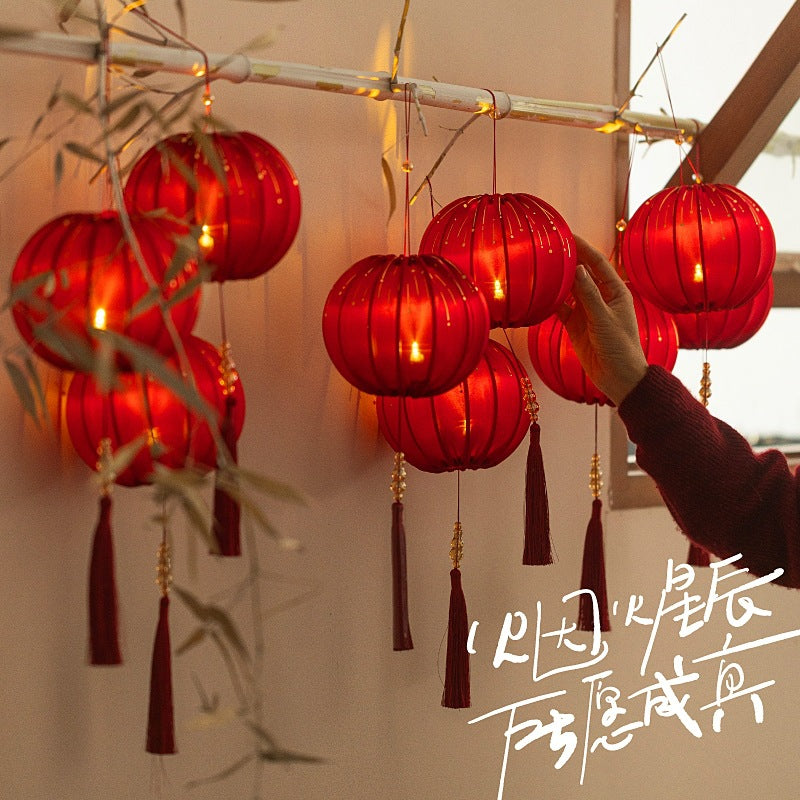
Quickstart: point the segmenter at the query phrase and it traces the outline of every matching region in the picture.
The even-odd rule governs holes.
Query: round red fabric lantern
[[[334,284],[325,303],[322,325],[324,341],[331,360],[341,374],[355,387],[370,394],[417,397],[441,393],[460,383],[475,367],[488,342],[489,316],[484,297],[461,270],[445,259],[434,255],[374,255],[361,260],[349,268]]]
[[[118,214],[112,210],[100,213],[70,213],[53,219],[37,231],[24,246],[12,271],[11,288],[19,297],[12,307],[13,317],[20,333],[38,355],[62,369],[76,369],[82,366],[80,357],[73,356],[77,344],[80,351],[97,348],[91,330],[104,329],[116,332],[164,354],[174,353],[174,345],[159,308],[155,304],[134,315],[135,306],[151,289],[125,236]],[[177,240],[188,232],[184,226],[161,219],[132,216],[131,225],[152,284],[160,286],[166,300],[173,296],[196,272],[196,262],[190,261],[176,270],[171,267]],[[169,308],[169,314],[180,336],[188,335],[196,321],[199,305],[199,290]]]
[[[442,209],[427,226],[420,243],[420,253],[436,253],[454,262],[474,281],[487,300],[493,327],[517,327],[536,324],[555,312],[567,295],[573,282],[576,266],[575,238],[561,215],[543,200],[526,193],[481,195],[459,198]]]
[[[409,463],[424,471],[436,473],[455,470],[489,468],[500,463],[518,447],[527,432],[531,420],[526,408],[522,387],[527,375],[519,360],[505,347],[490,339],[477,366],[465,379],[449,391],[430,397],[411,398],[379,396],[377,402],[379,428],[389,443],[396,451],[401,451]]]
[[[164,208],[171,215],[199,228],[199,243],[207,262],[213,267],[212,280],[220,281],[258,277],[276,265],[289,249],[299,226],[301,203],[298,181],[291,167],[279,150],[258,136],[248,132],[228,133],[209,133],[200,138],[190,133],[176,134],[161,141],[147,151],[133,167],[125,187],[125,203],[132,209],[147,211]]]
[[[776,253],[774,233],[766,214],[748,195],[731,185],[700,183],[665,189],[654,195],[637,210],[624,230],[621,250],[624,267],[631,284],[643,298],[672,313],[686,313],[734,308],[748,301],[765,283],[772,271]]]
[[[148,484],[156,462],[170,468],[182,468],[188,466],[211,469],[216,466],[216,448],[207,422],[195,412],[186,408],[182,400],[169,389],[152,378],[142,374],[124,373],[119,376],[120,386],[105,393],[98,387],[92,375],[78,373],[73,378],[67,394],[65,415],[70,438],[78,454],[91,468],[96,469],[99,449],[104,438],[110,439],[111,453],[141,437],[146,441],[129,466],[114,479],[117,484],[128,486]],[[184,344],[192,379],[200,395],[216,413],[218,421],[223,416],[225,404],[220,356],[214,346],[196,337],[188,337]],[[235,407],[234,426],[238,437],[244,422],[244,397],[241,385],[237,380],[236,391],[240,393]]]
[[[774,281],[770,278],[751,300],[735,309],[674,315],[674,319],[678,333],[678,346],[682,349],[727,349],[737,347],[752,337],[759,330],[766,320],[772,306],[774,291]]]
[[[564,326],[558,317],[554,316],[537,325],[529,328],[528,345],[532,365],[543,382],[554,392],[564,398],[575,402],[604,405],[612,403],[592,382],[583,370]],[[640,340],[648,363],[659,365],[671,371],[677,357],[677,333],[672,317],[634,294],[634,306],[638,324]]]

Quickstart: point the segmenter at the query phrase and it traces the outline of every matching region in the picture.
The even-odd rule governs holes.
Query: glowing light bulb
[[[203,251],[207,252],[213,248],[215,242],[209,231],[209,226],[204,224],[201,229],[201,234],[198,240],[198,244]]]
[[[494,284],[494,299],[500,300],[504,299],[505,295],[500,279],[495,279]]]
[[[417,363],[424,361],[424,356],[420,350],[419,345],[417,341],[412,341],[411,346],[410,361]]]
[[[106,319],[107,317],[105,308],[97,308],[94,313],[93,326],[95,329],[104,330],[106,329]]]
[[[704,279],[703,275],[703,271],[702,264],[698,263],[694,265],[693,281],[697,283],[702,283]]]

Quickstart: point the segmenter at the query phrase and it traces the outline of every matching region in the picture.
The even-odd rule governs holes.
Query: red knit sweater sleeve
[[[744,438],[728,425],[712,416],[683,386],[678,379],[660,367],[651,366],[643,379],[619,406],[619,414],[636,446],[637,462],[655,481],[665,501],[681,527],[691,539],[716,555],[724,558],[742,553],[741,564],[760,576],[782,566],[784,574],[775,582],[800,588],[800,478],[792,473],[783,454],[775,450],[756,455]]]

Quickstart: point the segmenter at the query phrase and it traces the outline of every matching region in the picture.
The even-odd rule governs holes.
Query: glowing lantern
[[[622,261],[630,282],[643,298],[671,313],[688,313],[735,308],[751,299],[770,277],[775,258],[775,241],[772,228],[763,210],[745,193],[731,185],[699,183],[665,189],[654,195],[637,210],[624,230],[622,241]]]
[[[592,382],[584,372],[562,322],[555,315],[538,325],[530,327],[528,335],[528,346],[532,365],[544,384],[554,392],[564,398],[575,402],[604,405],[612,403]],[[634,294],[634,303],[640,338],[648,363],[657,364],[671,371],[677,356],[677,336],[673,318]]]
[[[212,280],[220,281],[258,277],[277,264],[292,244],[299,225],[301,202],[297,178],[289,164],[277,148],[251,132],[196,134],[186,133],[173,135],[159,142],[145,153],[133,167],[125,187],[125,201],[130,208],[142,211],[165,209],[167,213],[199,229],[198,242],[207,262],[213,267]]]
[[[120,386],[103,393],[91,374],[75,374],[67,394],[65,414],[68,432],[77,453],[87,465],[96,470],[103,441],[107,439],[112,454],[124,446],[139,441],[143,445],[128,467],[115,477],[115,483],[127,486],[145,485],[149,482],[156,462],[170,468],[196,467],[200,469],[213,469],[216,464],[216,447],[207,421],[186,406],[181,399],[166,386],[147,375],[124,373],[119,376]],[[188,337],[183,343],[194,383],[199,394],[219,420],[224,415],[225,401],[221,379],[220,357],[214,346],[196,337]],[[235,427],[237,436],[241,431],[244,419],[244,398],[241,385],[236,382],[240,400],[236,405]]]
[[[101,213],[71,213],[53,219],[37,231],[21,250],[12,273],[13,317],[21,335],[41,357],[60,368],[77,369],[85,366],[85,356],[97,346],[92,330],[114,331],[166,355],[174,352],[174,345],[158,304],[151,303],[138,313],[135,307],[153,287],[159,287],[166,302],[197,273],[194,261],[173,265],[177,240],[188,233],[186,227],[164,220],[133,216],[130,224],[143,260],[141,266],[126,238],[117,212],[107,211]],[[179,335],[189,335],[197,316],[199,303],[199,289],[170,307],[168,313]]]
[[[461,270],[445,259],[431,255],[374,255],[361,260],[349,268],[332,287],[325,304],[323,318],[323,337],[330,358],[343,377],[359,390],[378,395],[418,397],[445,392],[466,378],[479,361],[488,341],[489,321],[486,303],[482,295]]]
[[[486,298],[493,327],[517,327],[536,324],[555,312],[567,295],[574,279],[576,260],[574,237],[561,215],[549,204],[528,193],[481,195],[459,198],[442,209],[427,226],[420,243],[420,253],[434,253],[449,259],[470,276]]]
[[[523,367],[512,353],[501,345],[490,340],[478,365],[461,383],[444,393],[431,397],[377,397],[379,427],[395,451],[403,452],[410,463],[425,471],[436,472],[493,467],[510,455],[521,442],[530,423],[530,417],[521,387],[528,379]],[[450,604],[445,682],[442,704],[452,708],[468,707],[470,703],[469,656],[466,647],[467,615],[461,582],[462,528],[460,520],[455,523],[450,553],[452,562]]]
[[[772,306],[774,291],[774,285],[771,277],[752,299],[735,309],[685,314],[677,314],[673,316],[678,332],[678,346],[682,349],[727,349],[739,346],[756,334],[766,320]]]
[[[418,469],[435,473],[447,471],[488,468],[499,464],[519,446],[530,424],[521,385],[528,376],[518,360],[508,349],[491,339],[476,368],[458,385],[446,392],[434,396],[415,398],[381,396],[377,398],[378,419],[381,431],[394,450],[403,452],[407,461]]]

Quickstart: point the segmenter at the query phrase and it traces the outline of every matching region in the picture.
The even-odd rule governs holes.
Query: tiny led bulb
[[[201,234],[198,240],[198,244],[202,250],[207,251],[211,250],[214,245],[214,240],[209,231],[209,226],[204,224],[201,229]]]
[[[494,299],[500,300],[504,299],[505,295],[500,279],[495,279],[494,284]]]
[[[701,264],[697,263],[694,267],[693,281],[696,283],[702,283],[704,279],[703,274],[703,269]]]
[[[106,310],[103,308],[97,308],[95,311],[93,321],[93,326],[95,329],[104,330],[106,329]]]
[[[421,352],[417,341],[412,341],[411,346],[410,360],[413,362],[420,362],[424,360],[424,356]]]

